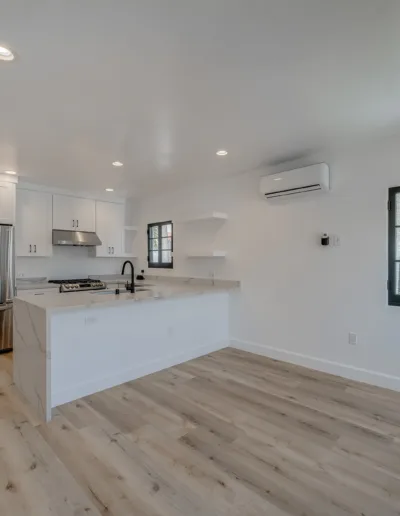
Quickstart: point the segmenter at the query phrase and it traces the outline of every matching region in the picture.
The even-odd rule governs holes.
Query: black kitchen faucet
[[[121,274],[124,275],[125,269],[125,267],[128,263],[131,267],[131,281],[130,286],[128,282],[126,285],[126,290],[132,292],[130,293],[135,293],[134,273],[134,267],[131,261],[128,260],[123,263],[122,270]]]

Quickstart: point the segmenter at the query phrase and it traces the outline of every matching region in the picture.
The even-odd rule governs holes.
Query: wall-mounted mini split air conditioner
[[[268,199],[273,198],[290,196],[306,192],[323,191],[329,191],[330,187],[330,172],[327,163],[321,163],[280,173],[262,177],[260,183],[260,191]]]

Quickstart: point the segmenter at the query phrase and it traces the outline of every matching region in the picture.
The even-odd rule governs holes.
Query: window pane
[[[398,192],[395,196],[395,214],[396,214],[395,219],[395,223],[396,227],[398,224],[400,227],[400,195]]]
[[[150,262],[153,263],[157,263],[159,260],[159,252],[157,251],[151,251],[150,254]]]
[[[162,237],[170,237],[172,234],[172,225],[170,224],[164,224],[162,227]]]
[[[171,251],[162,251],[162,262],[165,263],[170,263],[171,261]]]
[[[171,238],[162,238],[162,249],[165,250],[171,250]]]
[[[159,248],[159,240],[157,239],[150,239],[150,250],[158,250]]]
[[[400,260],[400,228],[396,228],[395,231],[395,258],[396,260]]]
[[[395,266],[395,279],[394,290],[394,294],[399,295],[400,295],[400,263],[396,261]]]
[[[159,234],[159,228],[158,226],[154,226],[150,228],[150,238],[158,238]]]

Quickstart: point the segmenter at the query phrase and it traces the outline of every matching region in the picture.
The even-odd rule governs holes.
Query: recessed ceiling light
[[[112,164],[113,166],[118,167],[122,167],[123,165],[123,163],[119,161],[114,161]]]
[[[4,171],[5,174],[14,175],[18,174],[16,172],[11,170],[6,170],[8,171]]]
[[[1,46],[0,47],[0,60],[7,61],[13,61],[15,58],[14,54],[8,48]]]
[[[219,150],[215,153],[219,156],[225,156],[229,153],[225,150],[221,149],[222,150]]]
[[[280,177],[274,178],[275,181],[278,181],[283,179]]]
[[[109,192],[113,192],[115,190],[112,188],[106,188],[105,191]]]

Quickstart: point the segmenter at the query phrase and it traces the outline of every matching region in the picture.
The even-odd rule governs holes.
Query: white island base
[[[14,312],[14,380],[17,387],[43,420],[50,421],[52,408],[71,401],[226,347],[229,336],[229,289],[180,286],[167,289],[167,295],[161,291],[134,295],[126,294],[119,296],[95,296],[89,293],[60,294],[53,292],[38,294],[22,294],[15,299]]]

